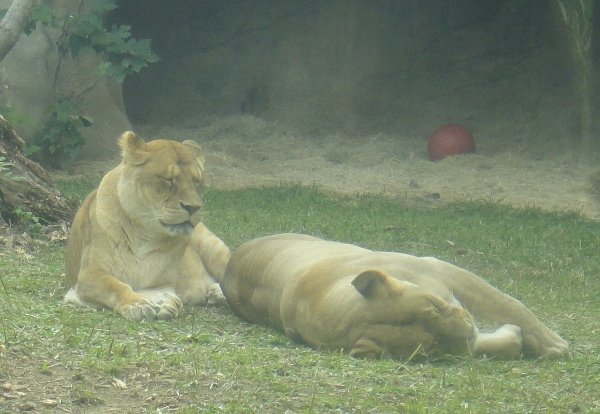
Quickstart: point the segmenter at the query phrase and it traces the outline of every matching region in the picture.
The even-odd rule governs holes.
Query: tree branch
[[[29,20],[33,7],[37,4],[37,0],[14,0],[4,17],[0,22],[0,61],[2,61],[18,40],[19,37]]]

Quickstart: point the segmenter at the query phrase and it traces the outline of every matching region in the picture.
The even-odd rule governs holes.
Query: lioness
[[[199,146],[191,141],[179,142],[168,140],[145,141],[132,132],[126,132],[120,137],[119,144],[122,151],[122,162],[105,175],[98,188],[85,199],[74,219],[66,254],[66,276],[70,288],[64,299],[69,302],[107,307],[132,320],[155,319],[169,319],[177,316],[184,303],[197,304],[225,301],[216,280],[222,276],[230,254],[226,245],[200,222],[201,194],[203,187],[204,159]]]
[[[221,284],[230,307],[240,316],[249,321],[269,325],[283,331],[289,336],[320,349],[340,349],[356,357],[375,358],[390,357],[404,359],[419,355],[432,356],[443,354],[483,354],[503,358],[519,358],[522,354],[542,358],[558,357],[567,354],[568,345],[562,338],[544,325],[519,301],[496,289],[474,274],[448,263],[429,257],[421,258],[399,253],[373,251],[348,244],[333,242],[299,234],[279,234],[252,240],[240,246],[232,255]],[[479,334],[469,310],[478,318],[505,325],[493,333]]]

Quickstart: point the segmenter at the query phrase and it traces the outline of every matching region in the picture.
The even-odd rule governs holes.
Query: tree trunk
[[[0,22],[0,61],[2,61],[18,40],[19,37],[29,20],[33,7],[37,4],[37,0],[14,0],[4,17]]]
[[[76,207],[76,203],[62,195],[52,181],[48,173],[38,164],[25,157],[22,153],[23,141],[4,118],[0,115],[0,231],[9,223],[19,218],[16,212],[20,210],[22,214],[31,214],[31,218],[39,219],[40,224],[58,224],[64,226],[72,220]]]

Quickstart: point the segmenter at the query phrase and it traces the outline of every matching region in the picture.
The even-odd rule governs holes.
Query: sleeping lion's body
[[[397,253],[372,251],[352,245],[333,242],[299,234],[279,234],[256,239],[242,245],[233,253],[221,284],[229,304],[236,313],[247,320],[275,327],[293,338],[320,349],[340,349],[354,356],[373,358],[387,357],[407,358],[417,354],[429,355],[478,353],[505,358],[518,358],[522,353],[535,357],[556,357],[567,353],[567,343],[544,325],[519,301],[503,293],[472,273],[434,258],[423,258]],[[505,325],[492,334],[478,333],[473,316],[480,319]]]

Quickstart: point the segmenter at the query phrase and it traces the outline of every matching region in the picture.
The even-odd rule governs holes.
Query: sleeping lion
[[[474,274],[448,263],[429,257],[422,258],[399,253],[371,251],[354,245],[333,242],[298,234],[279,234],[256,239],[243,244],[232,254],[221,284],[230,307],[240,316],[249,321],[275,327],[294,339],[304,342],[317,349],[341,350],[355,357],[408,359],[419,356],[486,354],[491,357],[514,359],[524,355],[536,358],[553,358],[567,355],[568,343],[543,324],[521,302],[498,290]],[[471,312],[478,318],[503,325],[493,333],[479,333]]]
[[[118,141],[123,154],[121,163],[105,175],[98,187],[83,202],[73,221],[66,256],[66,277],[70,288],[65,297],[65,301],[113,309],[125,317],[137,321],[147,319],[168,319],[176,317],[184,304],[205,304],[225,301],[216,280],[222,276],[230,254],[225,244],[200,222],[201,196],[203,185],[204,160],[200,147],[192,141],[179,142],[168,140],[145,141],[132,132],[125,132]]]

